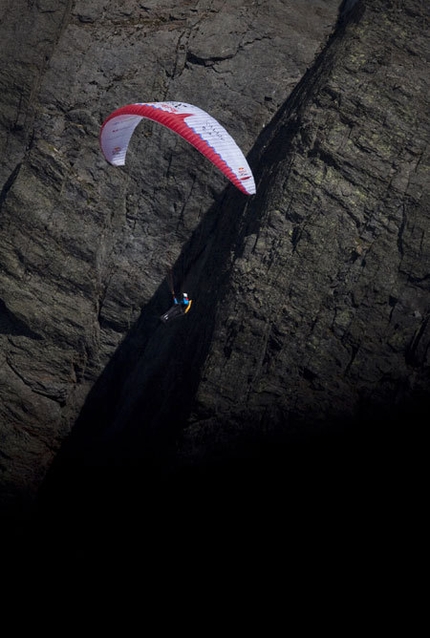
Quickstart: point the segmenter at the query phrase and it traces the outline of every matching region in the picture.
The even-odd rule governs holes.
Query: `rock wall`
[[[257,561],[278,563],[286,551],[289,566],[297,547],[326,554],[326,548],[366,554],[366,535],[374,542],[378,527],[399,510],[410,473],[408,440],[413,442],[425,428],[429,402],[429,340],[428,73],[428,11],[422,2],[394,3],[356,2],[291,94],[258,137],[248,157],[257,177],[257,196],[248,200],[229,188],[206,213],[185,244],[174,268],[174,276],[195,299],[190,315],[167,330],[156,318],[169,292],[165,283],[156,291],[94,385],[69,439],[58,455],[42,491],[42,513],[54,537],[73,539],[86,557],[101,556],[118,541],[118,555],[133,558],[143,542],[143,558],[149,561],[151,548],[158,548],[155,571],[161,560],[181,571],[196,563],[209,572],[226,561],[252,571]],[[88,525],[94,542],[89,546]]]
[[[280,423],[282,428],[362,417],[363,423],[381,408],[387,415],[428,395],[429,369],[429,225],[427,82],[426,74],[428,14],[420,2],[403,7],[376,3],[360,4],[350,22],[340,29],[281,110],[277,120],[256,147],[259,185],[257,196],[245,210],[227,262],[228,284],[217,312],[211,346],[205,359],[185,438],[192,445],[198,440],[206,448],[205,428],[212,442],[211,430],[233,430],[231,423],[254,423],[258,431]]]
[[[200,464],[227,457],[259,454],[266,445],[284,448],[292,438],[318,436],[327,431],[336,438],[354,432],[368,449],[393,436],[398,416],[414,424],[427,405],[429,376],[428,213],[428,138],[426,76],[427,14],[420,2],[405,8],[359,3],[349,9],[349,21],[342,20],[334,36],[257,141],[249,157],[258,181],[258,194],[248,202],[231,190],[208,212],[187,243],[174,269],[175,278],[196,297],[191,316],[167,330],[155,319],[164,294],[162,289],[154,296],[96,384],[77,423],[75,451],[85,443],[90,458],[140,459],[171,455],[168,463]],[[93,425],[102,422],[102,431]]]
[[[429,401],[429,358],[428,53],[428,8],[420,0],[347,2],[338,24],[336,2],[280,3],[194,2],[101,3],[95,2],[13,4],[3,22],[8,63],[2,72],[2,89],[1,300],[2,485],[6,504],[32,497],[56,457],[41,495],[41,512],[48,515],[50,532],[55,538],[58,520],[74,542],[89,552],[88,527],[97,539],[113,520],[128,521],[122,543],[152,528],[154,536],[180,527],[187,536],[203,511],[206,533],[212,524],[221,536],[227,501],[229,521],[238,521],[239,511],[250,526],[256,513],[270,523],[297,498],[324,509],[329,492],[357,505],[357,490],[370,480],[369,491],[390,490],[400,456],[392,444],[423,428]],[[201,105],[222,121],[244,149],[257,178],[257,196],[247,200],[166,131],[144,125],[124,171],[106,167],[96,143],[101,119],[119,104],[142,99],[177,99]],[[166,271],[173,266],[174,283],[193,297],[192,313],[167,329],[157,319],[171,301]],[[42,41],[31,29],[38,19],[48,35]]]
[[[99,151],[97,138],[101,122],[115,107],[132,101],[178,99],[197,104],[221,120],[246,153],[308,68],[332,30],[337,17],[337,1],[328,1],[259,3],[214,0],[163,2],[71,0],[3,1],[0,24],[2,55],[0,106],[0,182],[2,186],[0,198],[0,344],[1,500],[5,508],[24,508],[32,500],[55,455],[79,415],[86,396],[144,309],[152,331],[171,297],[164,277],[183,251],[186,269],[195,258],[183,248],[193,235],[217,227],[217,207],[225,195],[226,182],[177,138],[160,127],[142,125],[130,152],[126,171],[107,167]],[[176,285],[184,284],[184,273],[178,265]],[[104,427],[102,411],[93,418]],[[195,289],[197,318],[200,292]]]
[[[337,26],[337,3],[197,2],[51,2],[9,2],[2,16],[1,125],[0,307],[1,477],[3,513],[25,513],[38,491],[38,509],[24,543],[18,539],[19,556],[40,573],[55,565],[60,576],[82,575],[82,567],[140,567],[151,584],[184,586],[183,576],[196,568],[198,585],[223,567],[251,578],[261,566],[279,565],[286,554],[289,572],[296,552],[301,575],[305,556],[328,555],[332,574],[334,550],[345,547],[342,557],[367,555],[365,537],[377,538],[377,527],[392,502],[397,513],[405,483],[406,441],[426,428],[429,399],[428,25],[429,9],[420,0],[344,2]],[[144,125],[124,171],[105,166],[96,138],[102,118],[120,103],[143,99],[179,98],[207,108],[224,123],[248,154],[259,185],[256,197],[246,199],[166,131]],[[173,266],[174,283],[193,297],[192,313],[169,328],[157,319],[171,300],[166,271]]]

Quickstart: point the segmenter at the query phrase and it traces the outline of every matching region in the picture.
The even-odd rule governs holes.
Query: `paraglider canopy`
[[[115,166],[124,165],[127,151],[131,138],[136,127],[143,118],[155,121],[174,131],[200,151],[207,158],[238,188],[247,195],[253,195],[256,191],[255,183],[252,172],[242,152],[233,139],[217,120],[201,109],[195,106],[180,102],[156,102],[154,103],[139,103],[127,105],[116,110],[107,117],[100,130],[100,143],[102,151],[107,161]]]

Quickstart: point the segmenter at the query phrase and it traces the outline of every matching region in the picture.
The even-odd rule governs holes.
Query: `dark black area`
[[[419,434],[424,423],[423,405],[405,405],[395,412],[381,409],[364,419],[333,421],[314,431],[307,429],[269,439],[248,441],[209,460],[180,468],[170,465],[160,456],[140,455],[137,449],[132,459],[118,443],[115,456],[105,463],[77,456],[65,458],[50,474],[41,492],[36,513],[24,533],[27,559],[40,565],[75,573],[90,564],[117,569],[131,569],[143,565],[151,574],[178,569],[216,569],[222,564],[273,559],[287,550],[293,555],[305,545],[311,553],[322,543],[343,543],[357,534],[366,536],[370,527],[375,531],[392,519],[394,509],[402,507],[403,492],[410,481],[411,439]]]
[[[84,591],[96,597],[100,586],[114,587],[112,594],[117,601],[130,584],[141,597],[146,590],[163,603],[168,600],[189,600],[192,591],[205,598],[214,590],[231,591],[235,598],[253,591],[277,590],[291,580],[307,590],[315,576],[330,581],[339,569],[344,584],[362,570],[378,568],[388,559],[387,567],[390,571],[398,565],[391,545],[402,529],[413,524],[414,499],[422,487],[423,462],[420,446],[430,403],[428,395],[423,394],[392,409],[365,403],[356,419],[333,419],[317,426],[311,422],[270,437],[243,441],[210,458],[180,468],[162,453],[149,454],[119,437],[108,461],[82,454],[82,449],[73,447],[55,464],[40,492],[36,510],[10,543],[2,565],[10,558],[14,575],[29,578],[42,574],[51,587],[71,585],[80,597]]]

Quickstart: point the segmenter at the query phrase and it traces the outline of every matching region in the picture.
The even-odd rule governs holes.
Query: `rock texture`
[[[33,497],[64,437],[69,433],[88,392],[140,314],[161,285],[163,292],[153,307],[157,317],[171,300],[164,278],[212,203],[221,199],[227,183],[174,135],[163,129],[143,124],[129,155],[127,171],[110,169],[101,157],[97,139],[100,124],[110,111],[122,104],[143,100],[179,99],[200,105],[222,121],[246,152],[301,77],[332,28],[336,18],[337,2],[314,1],[311,12],[301,3],[251,3],[210,0],[171,2],[39,0],[35,1],[3,2],[1,21],[2,64],[0,105],[2,154],[0,162],[1,204],[0,352],[2,449],[1,466],[2,503],[16,503]]]
[[[162,510],[163,529],[203,510],[209,521],[227,500],[230,517],[245,503],[261,517],[289,507],[291,496],[316,490],[323,503],[329,489],[351,500],[351,492],[380,470],[389,485],[392,469],[383,463],[399,433],[393,429],[400,414],[402,430],[419,428],[429,400],[430,339],[428,161],[428,9],[422,1],[389,2],[363,0],[348,2],[334,32],[315,58],[317,47],[334,27],[337,3],[312,3],[313,11],[305,14],[290,3],[202,3],[138,3],[121,3],[77,2],[46,14],[39,2],[32,8],[53,27],[53,44],[45,39],[39,71],[29,70],[27,97],[37,89],[37,109],[28,105],[8,120],[12,156],[2,183],[2,306],[4,414],[8,461],[4,463],[7,485],[37,486],[73,422],[73,432],[57,457],[42,493],[42,512],[60,514],[75,533],[89,516],[104,532],[107,519],[144,516],[143,528]],[[225,185],[209,166],[201,165],[164,131],[145,128],[125,172],[106,169],[95,143],[100,119],[119,103],[136,100],[149,85],[152,99],[177,97],[198,104],[220,118],[246,151],[257,178],[257,195],[249,200]],[[165,272],[172,263],[174,281],[194,298],[192,313],[166,330],[157,318],[170,302]],[[11,130],[25,112],[32,129]],[[34,474],[18,480],[19,464]],[[305,37],[308,43],[294,63],[288,52],[300,52]],[[286,30],[294,12],[294,30]]]

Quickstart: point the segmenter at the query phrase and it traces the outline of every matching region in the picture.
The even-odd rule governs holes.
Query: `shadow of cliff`
[[[193,300],[192,312],[168,325],[161,323],[160,316],[171,306],[171,293],[167,280],[162,283],[116,351],[90,392],[69,437],[64,443],[51,468],[40,493],[40,506],[46,511],[62,503],[67,510],[73,503],[80,502],[91,484],[110,483],[111,489],[118,479],[118,473],[134,473],[136,464],[145,471],[146,477],[152,476],[167,448],[173,444],[174,438],[186,418],[199,381],[200,369],[209,348],[212,337],[216,306],[222,302],[227,273],[223,269],[235,238],[240,217],[238,213],[244,206],[244,196],[230,189],[223,194],[222,201],[213,205],[186,244],[171,272],[176,290],[187,290]]]
[[[258,224],[260,203],[265,198],[266,186],[258,166],[261,155],[265,157],[264,173],[269,173],[296,130],[294,123],[285,128],[279,127],[277,117],[259,137],[249,159],[252,166],[258,167],[254,172],[259,188],[256,196],[248,198],[231,186],[227,188],[206,214],[184,247],[171,272],[176,290],[186,290],[193,300],[192,312],[170,324],[164,325],[159,319],[172,303],[168,280],[163,281],[117,350],[91,390],[70,435],[61,448],[40,491],[41,510],[56,509],[61,502],[67,510],[72,502],[80,503],[90,484],[109,483],[113,476],[134,474],[136,469],[147,477],[158,476],[167,457],[174,457],[175,438],[187,420],[200,379],[201,369],[211,345],[217,311],[222,305],[228,286],[232,255],[240,253],[244,239],[254,225]],[[271,150],[269,142],[276,134],[280,151]]]

